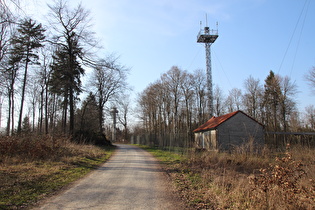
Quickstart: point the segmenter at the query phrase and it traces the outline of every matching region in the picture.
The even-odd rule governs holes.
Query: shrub
[[[307,180],[310,182],[306,184],[301,183],[307,181],[306,176],[307,174],[301,161],[294,160],[290,151],[289,144],[283,158],[277,157],[275,163],[270,165],[266,168],[260,169],[260,175],[251,176],[250,180],[253,185],[252,194],[255,201],[267,209],[281,208],[298,209],[306,209],[314,203],[315,189],[315,182],[311,179]]]
[[[86,130],[80,130],[75,133],[73,140],[78,143],[91,144],[99,145],[110,146],[112,145],[110,141],[108,140],[107,140],[106,136],[102,133]]]

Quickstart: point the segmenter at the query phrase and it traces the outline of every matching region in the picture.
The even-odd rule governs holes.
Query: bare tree
[[[313,90],[315,93],[315,67],[313,67],[313,68],[309,70],[308,74],[305,75],[305,79],[308,81],[310,86]]]
[[[0,22],[1,20],[0,29],[0,63],[4,57],[8,52],[8,47],[11,37],[10,32],[11,34],[11,31],[10,22],[6,20],[8,18],[4,11],[2,6],[0,6]]]
[[[36,108],[40,98],[40,84],[37,82],[33,82],[35,83],[31,83],[28,90],[29,100],[31,107],[31,112],[30,110],[29,115],[32,115],[32,132],[36,131],[35,130],[35,125],[36,119],[35,121],[36,113]],[[34,81],[36,81],[36,78],[34,78]]]
[[[259,109],[260,101],[262,100],[261,98],[263,94],[263,89],[261,84],[260,83],[259,79],[255,79],[251,76],[248,76],[250,77],[246,79],[244,83],[245,93],[243,99],[244,103],[243,103],[246,110],[249,115],[256,119],[258,117],[257,113]]]
[[[5,59],[6,60],[1,62],[1,74],[2,86],[5,90],[5,94],[8,98],[8,111],[7,124],[6,131],[7,135],[9,135],[13,133],[14,129],[14,118],[15,102],[14,98],[15,94],[15,87],[18,76],[18,72],[19,60],[15,55],[11,54],[11,55]]]
[[[203,70],[202,70],[199,69],[194,72],[194,87],[196,99],[196,106],[198,118],[198,123],[201,124],[205,122],[208,120],[206,112],[207,107],[206,106],[207,99],[206,98],[206,76]]]
[[[40,94],[39,103],[39,123],[38,121],[39,127],[39,133],[43,133],[43,123],[44,125],[44,134],[48,134],[49,129],[48,128],[48,111],[49,103],[48,105],[49,95],[49,81],[51,72],[51,68],[48,67],[51,63],[51,47],[46,47],[42,49],[41,50],[41,62],[40,67],[36,73],[37,77],[36,76],[36,80],[40,87],[39,94]]]
[[[233,89],[229,91],[229,94],[226,100],[227,108],[228,108],[228,112],[231,112],[236,111],[241,109],[242,101],[242,94],[241,90],[237,88],[233,88]]]
[[[172,132],[174,139],[175,143],[178,137],[179,129],[179,114],[180,102],[183,96],[183,94],[180,88],[182,83],[183,83],[183,72],[177,66],[173,66],[169,71],[162,75],[161,80],[163,84],[167,90],[166,90],[169,94],[171,98],[170,103],[171,101],[172,119]],[[174,146],[173,143],[174,143],[171,139],[170,146]]]
[[[213,100],[214,104],[213,103],[214,110],[214,114],[215,116],[219,116],[223,114],[225,110],[224,109],[224,95],[222,89],[217,85],[216,84],[214,91],[214,96]]]
[[[242,109],[242,90],[237,88],[234,88],[231,90],[231,94],[233,98],[233,102],[234,100],[236,110],[238,110]]]
[[[290,126],[290,131],[293,132],[297,132],[301,130],[302,126],[301,120],[300,117],[300,113],[297,111],[293,111],[290,116],[289,122]]]
[[[183,94],[184,106],[185,107],[184,109],[185,111],[181,114],[186,118],[182,121],[186,122],[181,124],[183,124],[183,128],[185,128],[186,132],[186,139],[189,139],[190,136],[192,136],[192,119],[193,109],[194,87],[194,76],[186,71],[183,71],[183,79],[181,85],[181,90]],[[188,145],[188,142],[185,143]]]
[[[279,75],[280,83],[280,87],[281,93],[279,101],[280,109],[280,118],[282,122],[282,127],[285,132],[287,131],[288,124],[288,120],[291,114],[295,111],[296,111],[296,103],[294,97],[295,96],[297,92],[297,88],[296,84],[291,82],[290,78],[286,76],[287,77],[280,77]]]
[[[9,5],[10,3],[13,4],[13,8],[20,8],[19,4],[19,0],[10,0],[8,1],[4,0],[0,0],[0,63],[6,54],[8,54],[8,51],[14,27],[13,27],[16,18],[12,11],[12,10]]]
[[[130,70],[123,66],[118,63],[118,58],[111,56],[104,60],[100,60],[95,66],[93,70],[92,76],[90,80],[90,85],[94,90],[98,105],[99,113],[99,130],[102,134],[103,131],[104,115],[105,105],[111,100],[112,100],[121,93],[128,88],[126,81],[127,73]]]
[[[315,107],[314,105],[310,105],[305,108],[306,116],[306,127],[308,127],[313,130],[315,130]]]
[[[11,10],[13,10],[8,6],[11,2],[15,8],[19,8],[19,0],[10,0],[8,1],[4,0],[0,0],[0,78],[1,76],[0,83],[0,94],[8,97],[7,104],[8,110],[7,127],[6,131],[8,136],[13,131],[14,127],[14,85],[16,81],[17,71],[17,65],[12,62],[12,57],[9,52],[10,50],[10,43],[13,36],[14,30],[14,26],[15,16]],[[0,111],[0,115],[2,115],[1,110]]]
[[[194,75],[175,66],[174,66],[168,71],[162,75],[160,79],[148,86],[139,96],[138,100],[140,117],[143,122],[145,131],[151,136],[150,140],[162,147],[187,146],[192,136],[192,128],[198,124],[203,123],[202,120],[206,120],[207,114],[203,111],[206,110],[205,78],[201,71],[196,71]]]
[[[117,104],[117,105],[119,112],[118,117],[118,121],[119,121],[122,126],[123,124],[124,130],[124,140],[128,141],[128,122],[128,118],[130,111],[130,99],[128,95],[124,94],[120,96],[120,98]]]

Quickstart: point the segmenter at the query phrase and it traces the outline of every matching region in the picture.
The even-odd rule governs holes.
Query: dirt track
[[[118,149],[111,159],[98,169],[90,174],[85,178],[79,181],[70,188],[54,198],[48,200],[40,209],[127,209],[184,209],[176,196],[172,195],[172,188],[167,181],[156,160],[147,152],[139,148],[128,145],[117,145]]]

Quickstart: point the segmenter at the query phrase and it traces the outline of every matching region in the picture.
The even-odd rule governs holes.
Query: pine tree
[[[38,64],[38,56],[36,50],[37,49],[43,46],[42,43],[45,38],[44,32],[45,32],[41,24],[36,24],[36,22],[31,19],[23,21],[19,26],[17,30],[17,34],[12,40],[13,48],[11,53],[20,58],[19,62],[24,65],[24,73],[22,89],[21,100],[21,104],[17,131],[20,133],[22,128],[22,122],[23,108],[25,96],[25,92],[27,83],[27,79],[28,67],[33,64]]]
[[[98,105],[95,97],[91,92],[88,97],[83,101],[81,109],[78,109],[76,112],[78,125],[78,129],[80,132],[85,131],[97,133],[99,132],[98,121],[98,113],[99,115],[98,109]]]
[[[73,39],[71,41],[71,50],[67,46],[62,46],[57,49],[53,58],[53,64],[51,65],[52,71],[50,81],[50,90],[54,93],[63,97],[63,111],[62,126],[65,133],[66,131],[67,115],[69,106],[70,117],[69,128],[69,133],[73,135],[74,125],[74,101],[76,97],[82,90],[80,76],[84,74],[84,70],[81,66],[77,59],[81,52],[81,48],[78,47],[78,43]]]
[[[280,83],[279,79],[277,75],[275,75],[273,71],[270,71],[270,73],[265,80],[265,84],[264,87],[265,89],[264,96],[265,118],[268,129],[273,129],[271,130],[277,131],[279,127],[279,124],[277,118],[277,114],[279,109],[279,105],[281,96],[281,92]]]

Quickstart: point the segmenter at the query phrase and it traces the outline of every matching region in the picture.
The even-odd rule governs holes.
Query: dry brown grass
[[[15,136],[11,137],[0,137],[0,209],[8,209],[23,208],[36,202],[82,176],[109,158],[111,151],[107,150],[91,145],[81,145],[73,143],[67,138],[63,137],[54,138],[50,136],[28,136],[18,137]]]
[[[278,152],[276,153],[266,149],[259,153],[251,154],[239,148],[238,152],[231,153],[199,152],[193,152],[187,160],[179,163],[168,172],[176,182],[181,195],[188,203],[190,208],[199,209],[314,209],[315,205],[315,150],[301,147],[293,147],[284,152]]]

